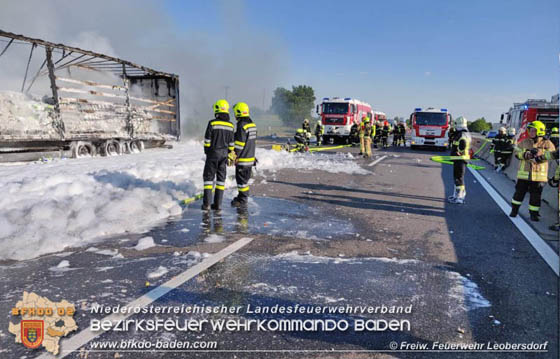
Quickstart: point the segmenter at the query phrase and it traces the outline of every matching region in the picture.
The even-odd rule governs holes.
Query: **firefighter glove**
[[[236,157],[237,157],[234,151],[230,151],[228,154],[227,162],[227,166],[234,166],[232,165],[236,164]]]

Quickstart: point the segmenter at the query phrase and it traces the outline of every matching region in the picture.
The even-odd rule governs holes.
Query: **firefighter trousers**
[[[467,162],[465,161],[460,160],[456,160],[454,161],[453,162],[453,170],[454,182],[455,186],[464,186],[464,177],[465,175]]]
[[[252,166],[236,166],[236,170],[235,173],[238,191],[238,197],[239,202],[245,203],[248,201],[249,193],[250,188],[248,183],[251,177],[252,171]]]
[[[365,153],[365,143],[364,136],[360,136],[360,153],[363,154]]]
[[[209,205],[212,200],[211,197],[212,189],[214,189],[214,179],[216,179],[216,197],[221,203],[221,197],[225,188],[225,183],[227,172],[227,152],[225,155],[219,156],[207,156],[203,172],[204,190],[204,205]]]
[[[372,154],[371,149],[371,144],[372,140],[371,137],[366,137],[365,136],[364,141],[365,152],[363,152],[367,157],[371,157]]]
[[[518,179],[515,188],[515,192],[512,200],[512,204],[517,205],[521,205],[527,192],[529,192],[530,196],[529,201],[529,210],[537,212],[539,211],[541,203],[541,197],[545,182],[541,182]]]
[[[502,153],[501,151],[495,151],[494,154],[495,165],[506,165],[507,157],[507,155]]]

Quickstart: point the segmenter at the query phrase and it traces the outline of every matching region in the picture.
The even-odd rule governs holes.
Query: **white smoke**
[[[268,35],[264,29],[252,27],[243,15],[244,3],[240,1],[222,1],[219,13],[205,14],[208,22],[218,24],[211,33],[200,30],[186,30],[172,18],[160,3],[134,0],[81,2],[31,0],[27,1],[7,2],[0,13],[0,29],[57,43],[62,43],[115,56],[162,71],[178,74],[180,79],[182,125],[187,118],[205,123],[212,115],[211,106],[214,101],[225,96],[227,90],[229,102],[243,101],[262,107],[264,91],[268,94],[265,107],[269,106],[271,93],[287,72],[287,50],[280,40]],[[30,45],[14,44],[0,59],[0,90],[20,90],[30,49]],[[44,50],[36,47],[28,77],[27,85],[44,59]],[[33,88],[32,92],[43,91],[48,94],[48,81],[39,81]],[[0,42],[0,52],[4,47],[7,42]],[[55,54],[55,62],[61,55]]]

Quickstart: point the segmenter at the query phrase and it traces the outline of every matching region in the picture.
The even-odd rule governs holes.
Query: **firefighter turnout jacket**
[[[367,122],[362,122],[359,128],[359,136],[362,137],[369,137],[373,138],[375,135],[375,128],[369,121]]]
[[[494,151],[499,152],[507,152],[511,151],[510,146],[511,141],[509,137],[507,135],[503,134],[499,134],[492,140],[492,144],[494,148]]]
[[[520,161],[520,166],[517,174],[517,178],[536,182],[547,182],[548,178],[548,160],[552,160],[555,149],[554,145],[551,141],[542,137],[535,137],[534,139],[528,138],[519,143],[514,150],[515,155]]]
[[[237,129],[235,133],[235,140],[234,144],[237,161],[236,166],[246,166],[250,167],[254,165],[255,161],[255,155],[257,132],[256,126],[249,117],[243,117],[238,119],[237,125]]]
[[[459,131],[455,130],[452,135],[450,139],[451,143],[451,156],[459,158],[453,160],[462,160],[467,161],[470,159],[471,137],[469,131]]]
[[[228,151],[233,150],[234,146],[234,125],[229,120],[229,115],[218,113],[216,119],[210,120],[207,126],[204,138],[204,152],[209,157],[227,157]]]

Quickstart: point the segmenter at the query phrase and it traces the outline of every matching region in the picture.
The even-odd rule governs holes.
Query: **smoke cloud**
[[[208,23],[216,23],[215,30],[192,29],[186,24],[178,24],[163,7],[163,3],[129,0],[85,2],[31,0],[5,3],[0,14],[0,28],[6,31],[82,48],[115,56],[162,71],[178,74],[180,78],[182,129],[187,128],[187,121],[204,124],[212,117],[211,106],[216,100],[227,96],[230,103],[243,101],[255,106],[268,108],[272,91],[287,73],[289,61],[287,47],[278,39],[259,28],[252,27],[243,15],[244,2],[240,1],[221,1],[218,13],[206,14]],[[17,44],[10,47],[4,56],[0,57],[0,90],[20,91],[30,50],[30,45]],[[44,50],[36,47],[28,76],[28,84],[44,59]],[[33,86],[32,93],[49,94],[48,82],[43,79]],[[0,41],[0,51],[7,44]],[[200,133],[183,133],[196,136]]]

